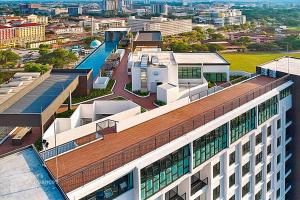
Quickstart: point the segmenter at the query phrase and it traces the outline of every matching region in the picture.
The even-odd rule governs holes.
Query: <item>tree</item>
[[[222,34],[218,33],[211,33],[210,36],[211,39],[214,40],[224,40],[225,38]]]
[[[251,43],[252,41],[250,37],[248,36],[242,36],[241,38],[237,40],[238,43],[242,45],[247,45]]]
[[[44,64],[29,62],[24,65],[24,70],[27,72],[39,72],[44,73],[48,71],[49,67],[49,65],[47,64],[44,65]]]
[[[78,60],[78,59],[75,54],[67,50],[63,49],[60,48],[53,51],[53,52],[42,55],[38,58],[37,62],[43,64],[47,64],[51,65],[55,68],[62,68],[67,65]]]
[[[3,50],[1,51],[0,49],[0,67],[15,67],[15,66],[17,62],[20,58],[20,56],[14,52],[10,50]]]
[[[217,44],[209,44],[207,45],[210,52],[215,52],[220,51],[226,49],[222,46]]]

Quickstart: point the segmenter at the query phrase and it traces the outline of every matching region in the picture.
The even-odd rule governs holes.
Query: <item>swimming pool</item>
[[[118,42],[104,42],[104,43],[89,55],[79,64],[77,65],[76,69],[93,69],[93,78],[95,79],[99,73],[99,71],[105,62],[106,59],[118,45]]]

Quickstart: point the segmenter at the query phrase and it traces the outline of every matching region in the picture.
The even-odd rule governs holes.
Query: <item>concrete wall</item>
[[[147,70],[147,86],[148,90],[152,92],[156,92],[156,88],[155,88],[152,86],[154,83],[155,87],[156,87],[158,81],[159,82],[164,83],[168,83],[169,81],[168,72],[168,68],[164,68],[148,67]],[[175,83],[170,83],[173,84]]]
[[[43,137],[49,144],[48,148],[54,147],[54,136],[57,132],[57,145],[63,144],[70,141],[90,134],[96,131],[96,124],[99,122],[104,121],[108,119],[119,121],[124,120],[130,117],[140,114],[141,109],[138,105],[132,102],[128,101],[95,101],[94,104],[83,104],[79,106],[70,118],[57,118],[50,126],[46,131]],[[96,114],[113,114],[110,116],[93,122],[85,125],[81,125],[81,118],[91,118],[94,120]]]
[[[140,70],[140,68],[136,67],[132,67],[134,68],[131,68],[132,72],[132,89],[133,91],[140,90],[141,88],[141,82],[140,73],[141,75]]]
[[[177,100],[179,96],[179,87],[174,87],[167,89],[161,86],[167,85],[169,84],[163,84],[165,85],[161,85],[157,87],[157,100],[158,100],[162,101],[168,104]]]

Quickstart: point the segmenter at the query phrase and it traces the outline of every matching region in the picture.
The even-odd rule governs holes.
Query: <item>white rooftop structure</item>
[[[260,65],[261,68],[269,69],[274,71],[278,71],[287,73],[297,75],[299,76],[300,74],[300,59],[289,57],[284,57],[277,60],[274,60],[265,64]]]
[[[178,64],[197,64],[201,63],[208,64],[228,64],[228,62],[218,54],[216,53],[173,53],[175,60]]]

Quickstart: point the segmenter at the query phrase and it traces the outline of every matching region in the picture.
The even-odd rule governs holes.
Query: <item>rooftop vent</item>
[[[142,55],[141,60],[141,68],[145,68],[148,66],[148,62],[149,56],[147,54],[143,54],[145,55]]]
[[[159,60],[157,56],[152,56],[151,61],[153,65],[159,65]]]

